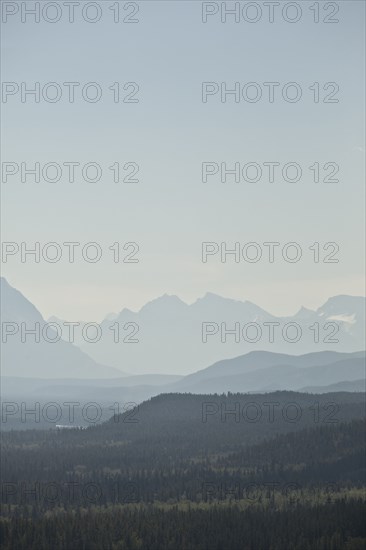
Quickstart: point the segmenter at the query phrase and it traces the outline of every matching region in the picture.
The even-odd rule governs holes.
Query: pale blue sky
[[[116,162],[136,161],[140,166],[140,184],[114,184],[106,180],[93,184],[80,181],[38,184],[13,181],[2,185],[3,211],[2,240],[35,242],[96,241],[107,247],[114,242],[137,241],[141,247],[139,265],[115,264],[108,258],[93,266],[84,262],[48,264],[22,263],[15,257],[2,266],[3,275],[33,301],[45,316],[54,315],[70,319],[100,319],[104,314],[127,307],[135,309],[164,292],[174,293],[189,302],[208,291],[243,300],[248,299],[276,314],[294,313],[301,305],[316,307],[333,294],[363,294],[364,160],[364,2],[340,2],[339,24],[312,24],[307,2],[301,2],[304,16],[298,23],[221,24],[217,18],[201,24],[201,2],[149,2],[140,2],[140,24],[114,24],[108,16],[93,26],[77,19],[76,23],[20,23],[16,17],[3,26],[2,81],[31,82],[98,81],[105,89],[114,82],[134,81],[140,84],[139,104],[113,104],[110,94],[98,104],[60,102],[56,104],[21,102],[16,96],[3,105],[3,162],[98,161],[104,168]],[[240,263],[201,262],[201,241],[234,242],[297,241],[305,248],[315,241],[340,243],[339,264],[314,264],[309,253],[303,261],[293,265],[283,262],[250,264]],[[298,183],[221,184],[217,179],[201,183],[201,162],[297,162],[304,167],[304,178]],[[297,81],[304,89],[304,100],[294,104],[282,101],[250,103],[201,102],[202,81],[233,82]],[[313,183],[305,171],[314,161],[340,164],[339,184]],[[315,82],[336,81],[340,87],[338,104],[313,104],[308,86]]]

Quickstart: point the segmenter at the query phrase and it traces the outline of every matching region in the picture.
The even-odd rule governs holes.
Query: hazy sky
[[[58,103],[21,101],[19,92],[2,105],[3,162],[32,163],[99,162],[104,174],[100,181],[92,184],[77,176],[74,183],[67,182],[66,167],[59,183],[34,183],[30,175],[23,184],[18,174],[2,182],[2,241],[28,243],[98,242],[104,254],[98,264],[87,263],[77,251],[74,264],[67,261],[66,248],[59,263],[20,261],[20,253],[2,263],[2,274],[46,315],[71,319],[101,319],[106,313],[127,307],[135,309],[164,292],[174,293],[190,303],[208,291],[243,300],[247,299],[276,314],[293,314],[300,306],[317,307],[333,294],[363,294],[364,163],[364,2],[356,1],[339,2],[338,24],[313,23],[310,2],[301,2],[302,16],[298,23],[288,24],[278,15],[272,24],[265,13],[258,23],[220,21],[220,14],[210,17],[205,25],[201,20],[201,1],[139,1],[138,24],[114,23],[110,8],[115,2],[102,1],[102,20],[92,25],[81,19],[79,6],[73,24],[68,23],[64,5],[60,22],[21,23],[19,12],[2,25],[2,81],[32,85],[58,82],[64,93]],[[302,247],[303,257],[297,264],[283,261],[280,251],[272,264],[264,258],[256,263],[220,261],[218,254],[201,263],[201,242],[260,243],[271,241],[285,243],[296,241]],[[303,172],[299,183],[288,183],[279,177],[271,184],[264,169],[261,181],[254,183],[229,181],[222,183],[218,175],[201,182],[201,162],[249,163],[278,162],[282,166],[291,161],[301,165]],[[264,95],[257,103],[235,102],[232,95],[222,104],[219,93],[202,103],[202,82],[226,82],[229,89],[236,83],[259,82]],[[77,87],[75,103],[69,104],[63,82],[98,82],[104,94],[98,103],[84,102]],[[139,243],[138,263],[113,263],[110,244],[133,242]],[[139,103],[114,103],[110,87],[115,82],[137,82]],[[309,247],[315,242],[339,244],[338,263],[314,263]],[[113,183],[111,164],[133,162],[139,165],[138,183]],[[313,162],[339,164],[339,183],[313,182]],[[319,81],[321,99],[333,88],[321,89],[326,82],[339,83],[338,103],[314,103],[310,85]],[[304,94],[296,104],[282,100],[281,89],[288,82],[297,82]],[[274,103],[268,103],[264,82],[279,82]],[[132,9],[121,2],[121,13],[125,17]]]

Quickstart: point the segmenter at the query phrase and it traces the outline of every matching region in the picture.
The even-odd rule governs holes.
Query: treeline
[[[149,441],[135,446],[112,441],[107,444],[76,444],[64,448],[52,439],[35,445],[13,446],[7,445],[3,453],[2,474],[3,480],[2,503],[7,504],[34,505],[46,510],[62,505],[86,506],[105,505],[112,503],[163,502],[175,503],[184,500],[195,502],[232,499],[237,500],[246,499],[251,502],[267,497],[269,490],[282,495],[316,487],[325,488],[331,493],[338,493],[342,488],[361,487],[365,485],[366,470],[364,437],[366,425],[365,420],[355,420],[348,423],[319,427],[279,436],[254,446],[249,445],[239,452],[228,451],[213,454],[191,453],[183,452],[178,460],[167,454],[167,449],[172,443],[170,438],[158,440],[152,451]]]
[[[128,508],[114,507],[72,511],[59,511],[39,517],[15,517],[13,521],[1,520],[0,525],[3,550],[110,550],[314,550],[364,550],[366,542],[366,524],[364,520],[364,502],[359,499],[342,499],[331,504],[310,506],[298,505],[279,510],[262,510],[260,506],[242,510],[237,506],[223,507],[217,504],[207,508],[189,508],[183,511],[176,506],[166,510],[153,506]]]

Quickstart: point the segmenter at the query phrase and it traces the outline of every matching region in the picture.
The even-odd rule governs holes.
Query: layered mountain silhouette
[[[297,314],[291,317],[277,317],[248,301],[243,302],[222,297],[209,293],[191,305],[187,305],[176,296],[165,295],[150,302],[137,312],[124,309],[112,319],[105,319],[101,324],[103,336],[98,343],[88,343],[81,337],[81,330],[75,333],[79,347],[98,362],[112,366],[133,374],[151,373],[186,374],[204,368],[220,359],[231,358],[256,350],[261,350],[296,355],[325,350],[333,350],[339,352],[350,352],[365,349],[365,297],[339,296],[331,298],[315,312],[302,307]],[[117,326],[120,334],[120,342],[116,344],[113,337]],[[132,337],[139,342],[130,343],[128,335],[134,333]]]
[[[1,376],[11,376],[45,378],[75,377],[88,378],[105,378],[122,376],[121,372],[112,367],[99,364],[75,345],[61,339],[52,343],[51,340],[57,340],[57,335],[50,327],[45,334],[46,338],[41,332],[46,323],[42,316],[35,306],[23,296],[20,292],[9,285],[5,279],[1,277],[1,318],[2,328],[1,363]],[[37,332],[33,335],[28,331],[36,330]],[[40,334],[38,339],[38,325]],[[9,332],[14,332],[13,336]]]
[[[277,372],[286,377],[295,360],[286,358],[311,352],[315,355],[324,350],[338,352],[354,352],[365,348],[365,297],[339,296],[331,298],[316,311],[303,308],[293,317],[275,317],[249,301],[243,302],[225,298],[209,293],[189,306],[176,296],[165,295],[148,303],[136,313],[124,308],[119,314],[110,315],[100,324],[101,334],[99,341],[88,343],[83,335],[84,322],[74,329],[74,343],[67,341],[69,333],[63,320],[52,318],[48,320],[61,328],[61,340],[51,343],[56,335],[50,326],[37,344],[30,333],[22,343],[21,322],[31,329],[38,322],[42,328],[46,322],[38,310],[17,290],[1,279],[3,338],[2,352],[3,376],[15,376],[48,378],[117,378],[128,373],[133,376],[153,374],[185,375],[199,371],[223,359],[232,359],[234,365],[238,357],[253,351],[268,351],[269,355],[257,354],[253,371],[273,366],[269,358],[273,354],[282,353],[282,363],[276,363]],[[334,383],[355,379],[347,376],[333,380],[326,377],[312,380],[297,374],[296,388]],[[241,371],[236,374],[247,375],[245,391],[258,388],[257,372]],[[8,335],[4,344],[4,323],[15,323],[18,328],[17,334]],[[262,376],[269,389],[276,389],[278,381],[263,370]],[[141,377],[136,384],[126,381],[126,385],[151,385],[151,379]],[[335,362],[331,359],[319,364],[318,360],[312,365],[306,362],[304,368]],[[92,326],[88,333],[93,340]],[[11,331],[11,325],[6,325],[5,330]],[[228,375],[227,364],[224,371]]]
[[[327,351],[296,356],[255,351],[236,358],[220,361],[209,367],[191,375],[186,376],[175,384],[177,391],[194,393],[251,392],[259,391],[264,392],[279,390],[289,390],[296,391],[305,386],[324,386],[338,383],[345,380],[352,381],[365,379],[365,352],[345,353],[339,353]],[[357,391],[363,391],[362,384]]]
[[[201,371],[182,377],[158,375],[144,375],[114,379],[95,380],[71,379],[38,379],[6,377],[2,382],[3,398],[14,400],[28,399],[46,402],[56,400],[60,402],[72,400],[80,402],[96,402],[106,408],[116,403],[140,402],[163,393],[219,394],[230,393],[266,393],[276,391],[302,391],[310,393],[349,392],[365,392],[365,352],[343,353],[328,351],[295,356],[262,351],[254,351],[242,356],[220,361]]]

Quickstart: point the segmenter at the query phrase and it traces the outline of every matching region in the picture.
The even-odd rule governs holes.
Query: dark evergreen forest
[[[289,392],[275,392],[261,395],[245,394],[211,395],[167,394],[152,398],[133,410],[113,417],[106,423],[88,428],[9,431],[3,433],[1,538],[3,549],[71,549],[142,549],[253,550],[366,549],[365,513],[365,401],[362,393],[341,393],[314,395]]]

